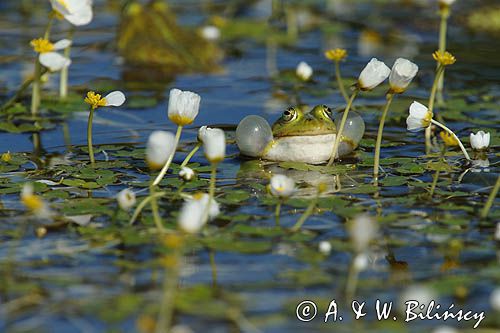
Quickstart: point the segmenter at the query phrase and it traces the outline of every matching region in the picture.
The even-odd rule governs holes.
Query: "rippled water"
[[[305,27],[295,44],[278,46],[244,37],[219,44],[226,53],[219,72],[208,74],[199,73],[181,74],[158,81],[156,90],[128,79],[142,69],[129,67],[114,51],[120,5],[119,1],[96,1],[95,21],[76,32],[70,74],[71,91],[83,97],[87,90],[108,87],[125,91],[130,101],[122,108],[99,110],[94,123],[94,145],[104,145],[110,159],[130,163],[129,167],[112,169],[119,176],[111,183],[92,191],[95,206],[71,210],[77,201],[91,195],[79,187],[58,187],[69,196],[51,198],[55,206],[66,213],[95,214],[90,227],[67,226],[52,230],[42,239],[33,235],[36,224],[25,214],[16,191],[7,191],[8,184],[49,177],[32,171],[36,164],[27,162],[18,171],[1,173],[0,250],[0,331],[13,332],[147,332],[146,318],[155,317],[162,294],[163,268],[159,263],[164,250],[143,224],[129,228],[123,215],[115,225],[111,221],[115,193],[128,186],[140,191],[149,177],[142,159],[126,156],[142,147],[151,130],[176,130],[166,117],[168,90],[173,87],[194,91],[202,96],[202,108],[194,124],[185,131],[182,140],[187,146],[173,161],[179,164],[195,139],[198,127],[206,124],[224,126],[232,139],[235,126],[245,115],[258,114],[273,122],[291,101],[279,97],[291,93],[289,75],[302,59],[314,67],[314,80],[299,91],[302,101],[311,105],[326,103],[336,109],[343,106],[342,96],[331,86],[332,68],[322,54],[329,47],[345,47],[350,55],[342,67],[343,76],[352,80],[373,55],[390,64],[400,55],[413,59],[420,67],[420,73],[409,91],[396,99],[383,135],[387,143],[382,152],[388,174],[377,198],[370,187],[373,144],[384,99],[382,87],[355,100],[368,128],[357,154],[343,163],[353,169],[340,173],[341,191],[321,199],[314,215],[305,222],[305,232],[295,238],[281,231],[274,232],[274,202],[265,194],[266,173],[287,173],[301,184],[300,196],[284,206],[280,225],[290,228],[304,210],[320,176],[330,185],[336,180],[332,174],[281,168],[275,165],[259,167],[239,157],[235,144],[228,146],[228,158],[219,166],[218,193],[224,214],[209,228],[206,243],[198,243],[182,258],[178,303],[175,322],[188,325],[196,332],[233,332],[240,331],[289,332],[314,331],[423,332],[442,324],[430,321],[378,323],[372,310],[364,320],[354,321],[343,301],[343,289],[352,257],[344,221],[364,212],[377,217],[381,232],[372,249],[368,269],[361,274],[356,299],[372,303],[377,299],[397,302],[406,286],[417,284],[432,288],[441,304],[455,303],[461,308],[487,312],[481,327],[483,332],[496,332],[500,327],[498,316],[489,304],[490,293],[500,282],[500,247],[493,237],[498,215],[498,200],[487,221],[476,218],[498,176],[499,108],[500,47],[495,36],[470,31],[464,23],[474,4],[460,0],[452,15],[448,47],[459,61],[446,72],[446,84],[451,116],[442,115],[462,139],[481,128],[492,133],[488,168],[469,168],[457,150],[446,157],[455,170],[441,175],[435,197],[427,197],[434,170],[409,171],[408,167],[423,167],[438,156],[425,157],[422,133],[407,133],[405,125],[406,110],[413,99],[427,100],[435,65],[431,55],[437,44],[437,24],[434,7],[410,5],[411,1],[331,1],[338,14],[325,12],[322,1],[308,1],[316,11],[301,9],[300,22],[324,22],[319,26]],[[44,2],[4,0],[0,4],[0,97],[9,98],[32,69],[33,54],[28,42],[42,32],[48,9]],[[63,118],[47,112],[45,118],[56,120],[53,128],[40,132],[46,157],[65,154],[70,143],[75,158],[86,159],[79,147],[86,144],[87,107],[83,102]],[[210,15],[227,15],[224,9],[237,1],[213,1],[210,11],[206,1],[171,1],[170,5],[183,25],[197,25],[207,21]],[[33,150],[30,134],[0,132],[0,152],[29,153]],[[320,316],[310,323],[301,323],[295,317],[295,306],[305,298],[318,302]],[[268,0],[238,6],[237,18],[266,18]],[[344,322],[324,324],[321,315],[331,299],[338,299],[345,314]],[[169,227],[173,227],[180,200],[161,202]],[[321,240],[331,241],[334,251],[328,256],[319,255],[317,248]],[[57,23],[53,38],[64,38],[67,26]],[[57,91],[58,78],[54,74],[45,87],[50,92]],[[213,287],[211,255],[217,268],[217,287]],[[379,32],[382,39],[371,43],[367,30]],[[230,321],[229,309],[237,309],[244,317]],[[200,152],[191,160],[204,166],[207,162]],[[230,243],[224,246],[212,239],[218,233]],[[205,300],[195,288],[213,292]],[[199,173],[203,181],[209,177],[206,167]],[[472,327],[471,322],[458,324],[466,331]],[[244,200],[230,201],[244,192]],[[189,300],[189,289],[197,296]],[[479,7],[490,2],[475,1]],[[456,120],[453,110],[462,116]]]

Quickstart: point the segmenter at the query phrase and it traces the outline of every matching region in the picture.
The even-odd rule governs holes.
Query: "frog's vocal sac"
[[[302,162],[312,164],[321,164],[329,160],[332,154],[337,131],[335,123],[332,119],[332,112],[326,105],[318,105],[308,112],[303,111],[297,107],[291,107],[284,111],[281,117],[275,122],[271,128],[266,120],[259,116],[253,115],[245,117],[239,124],[236,131],[236,141],[242,155],[261,158],[272,161],[283,161]],[[361,117],[354,112],[349,117],[343,132],[338,152],[342,156],[352,152],[358,145],[364,133],[365,125]]]

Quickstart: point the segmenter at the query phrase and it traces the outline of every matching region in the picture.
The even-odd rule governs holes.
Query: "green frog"
[[[291,107],[284,111],[281,117],[275,122],[271,128],[265,119],[254,115],[245,117],[240,123],[236,131],[237,143],[241,153],[246,156],[257,157],[272,161],[283,161],[302,162],[312,164],[321,164],[327,162],[331,157],[336,136],[336,128],[331,109],[325,105],[318,105],[308,112],[303,111],[300,107]],[[364,133],[364,122],[360,116],[353,113],[348,119],[339,147],[339,155],[343,156],[351,152],[356,148]]]

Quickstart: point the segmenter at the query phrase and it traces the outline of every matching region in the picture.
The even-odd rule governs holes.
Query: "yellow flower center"
[[[174,115],[169,115],[169,119],[174,123],[180,126],[185,126],[190,124],[193,123],[194,119],[192,118],[187,117],[179,115],[180,114],[172,114]]]
[[[101,106],[106,106],[107,104],[107,102],[105,98],[101,97],[101,95],[96,93],[92,91],[88,92],[86,97],[84,101],[88,104],[94,109],[95,109]]]
[[[335,61],[340,61],[346,58],[347,56],[347,52],[345,49],[337,48],[335,49],[327,50],[325,53],[325,57],[330,60]]]
[[[426,116],[422,119],[422,124],[424,128],[427,128],[430,124],[433,117],[433,113],[431,112],[427,112]]]
[[[163,241],[164,245],[169,248],[173,249],[181,247],[181,246],[183,243],[183,238],[176,234],[169,234],[167,235],[166,235]]]
[[[458,146],[459,143],[458,142],[453,135],[445,131],[441,131],[440,134],[441,139],[442,139],[445,144],[446,145],[451,147],[454,146]]]
[[[433,54],[433,58],[440,64],[444,66],[451,65],[455,63],[456,62],[456,58],[450,53],[447,51],[442,52],[440,51],[435,51]]]
[[[48,40],[43,38],[39,38],[37,39],[33,39],[30,43],[30,44],[37,53],[45,53],[50,52],[54,50],[54,44],[53,44]]]
[[[22,202],[26,207],[32,211],[37,211],[42,209],[44,204],[40,197],[36,195],[30,194],[31,195],[26,195],[21,198]]]

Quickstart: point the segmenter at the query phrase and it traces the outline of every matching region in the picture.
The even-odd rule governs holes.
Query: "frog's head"
[[[275,137],[298,136],[311,136],[328,134],[332,134],[336,133],[335,125],[331,118],[331,109],[324,105],[318,105],[309,112],[304,112],[298,107],[291,107],[284,111],[282,115],[272,126],[272,132]]]

